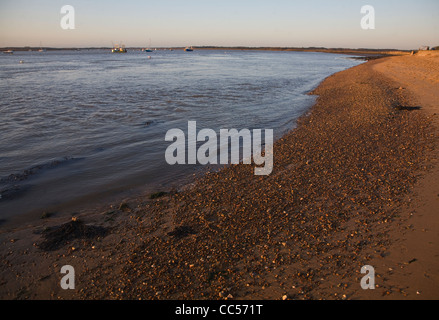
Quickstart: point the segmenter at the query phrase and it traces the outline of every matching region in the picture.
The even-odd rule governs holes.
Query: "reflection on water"
[[[32,213],[36,215],[51,207],[64,207],[83,202],[91,203],[108,195],[139,187],[146,188],[153,185],[166,185],[194,172],[195,167],[183,166],[169,167],[164,156],[168,145],[163,138],[171,127],[186,130],[188,121],[197,121],[198,128],[211,128],[218,132],[220,128],[272,128],[277,137],[294,127],[294,122],[313,102],[315,98],[305,95],[328,75],[360,63],[338,55],[317,53],[218,51],[173,52],[169,51],[156,51],[149,60],[146,53],[132,51],[122,55],[113,55],[105,51],[21,52],[0,57],[0,219]]]

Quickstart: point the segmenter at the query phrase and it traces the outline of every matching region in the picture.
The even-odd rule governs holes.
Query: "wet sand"
[[[320,96],[311,111],[300,119],[298,127],[275,143],[273,173],[267,177],[254,177],[252,166],[240,165],[207,174],[194,184],[168,194],[158,194],[156,199],[140,198],[96,212],[84,212],[72,221],[50,216],[39,224],[1,232],[0,299],[316,299],[439,299],[437,238],[439,233],[436,212],[438,198],[437,133],[438,64],[437,57],[403,56],[375,60],[329,77],[312,93]],[[376,290],[364,291],[360,288],[361,268],[364,264],[376,267]],[[72,265],[76,272],[76,290],[65,291],[59,287],[62,265]]]

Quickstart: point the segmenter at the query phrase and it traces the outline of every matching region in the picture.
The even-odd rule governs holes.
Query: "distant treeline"
[[[356,49],[348,48],[336,48],[314,47],[248,47],[242,46],[232,47],[210,46],[194,46],[194,50],[247,50],[270,51],[286,51],[309,52],[339,53],[342,54],[357,54],[366,55],[371,54],[375,55],[402,54],[412,51],[411,50],[383,49],[374,49],[360,48]],[[111,47],[100,47],[78,48],[54,48],[46,47],[42,49],[49,51],[72,50],[111,50]],[[9,50],[18,51],[38,51],[41,47],[6,47],[4,48],[0,48],[1,51]],[[163,49],[176,49],[174,50],[185,49],[182,47],[170,47],[166,48],[157,48],[158,50]],[[133,47],[128,49],[135,50],[139,50],[142,48]],[[439,49],[438,46],[432,49]]]
[[[349,54],[372,55],[382,55],[401,54],[405,54],[410,52],[410,50],[388,49],[374,49],[360,48],[356,49],[348,48],[336,48],[314,47],[250,47],[217,47],[202,46],[198,47],[194,47],[194,49],[203,50],[250,50],[273,51],[285,51],[308,52],[315,52],[332,53]]]

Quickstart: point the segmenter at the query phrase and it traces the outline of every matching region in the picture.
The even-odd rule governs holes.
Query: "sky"
[[[151,47],[211,46],[292,47],[323,47],[415,49],[425,45],[432,46],[439,46],[439,0],[271,0],[142,0],[0,0],[0,47],[27,46],[37,47],[41,45],[45,47],[109,47],[114,43],[122,42],[128,47],[148,47],[151,40]],[[375,30],[362,30],[360,22],[363,16],[360,9],[365,5],[372,5],[375,10]],[[61,8],[65,5],[71,5],[75,10],[75,30],[65,30],[61,28],[60,21],[65,14],[61,14]]]

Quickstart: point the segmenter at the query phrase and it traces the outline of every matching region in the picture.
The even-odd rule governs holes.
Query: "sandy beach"
[[[294,299],[439,299],[439,221],[436,215],[439,200],[438,167],[439,55],[433,52],[374,60],[331,76],[310,94],[318,95],[317,102],[307,114],[301,117],[296,128],[277,141],[274,148],[274,171],[269,177],[256,177],[250,165],[235,165],[218,172],[209,172],[195,183],[179,189],[114,204],[97,211],[93,209],[66,217],[47,217],[38,223],[0,231],[0,299],[226,299],[271,300]],[[365,291],[360,288],[361,268],[365,265],[375,266],[377,289]],[[74,266],[76,273],[76,290],[62,290],[60,268],[65,265]]]

